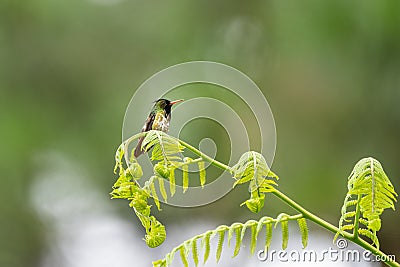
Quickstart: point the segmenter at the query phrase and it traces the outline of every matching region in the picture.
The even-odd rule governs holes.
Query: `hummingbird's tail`
[[[141,137],[139,140],[134,152],[134,156],[137,158],[146,151],[142,150],[141,145],[142,147],[142,143],[144,139],[144,137]]]

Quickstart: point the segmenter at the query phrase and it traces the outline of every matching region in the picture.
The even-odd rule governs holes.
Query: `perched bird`
[[[161,131],[166,132],[168,131],[169,125],[171,118],[171,106],[184,100],[183,99],[172,101],[165,99],[157,99],[155,103],[142,129],[142,132],[146,132],[152,130],[157,130]],[[144,137],[141,137],[139,140],[134,152],[134,156],[137,157],[146,151],[141,148]]]

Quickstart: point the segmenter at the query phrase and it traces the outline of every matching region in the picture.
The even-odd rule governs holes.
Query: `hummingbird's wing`
[[[142,132],[146,132],[150,130],[152,130],[152,126],[155,118],[155,113],[152,112],[149,116],[145,122],[145,123],[142,129]],[[144,136],[140,138],[134,152],[134,156],[137,158],[138,157],[145,152],[145,151],[141,148],[143,140],[144,140]]]
[[[152,130],[152,126],[154,122],[155,117],[155,113],[153,112],[152,112],[147,119],[142,129],[142,132],[146,132]]]

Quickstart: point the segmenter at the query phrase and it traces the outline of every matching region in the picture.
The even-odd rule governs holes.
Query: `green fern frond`
[[[112,192],[110,193],[112,198],[126,199],[130,201],[129,205],[133,208],[136,215],[145,229],[146,233],[144,240],[149,247],[156,247],[163,243],[166,237],[165,227],[153,216],[151,216],[151,207],[148,203],[148,198],[151,197],[150,191],[142,188],[134,181],[141,178],[142,172],[141,168],[134,157],[131,157],[129,168],[125,168],[125,165],[123,161],[125,150],[125,142],[117,149],[116,158],[116,166],[114,169],[115,173],[119,167],[119,177],[115,183],[114,183]]]
[[[254,151],[250,151],[243,154],[239,160],[237,164],[232,167],[233,176],[236,180],[234,186],[252,181],[254,182],[249,188],[251,192],[258,188],[263,186],[268,183],[267,178],[271,178],[278,179],[278,176],[272,172],[268,166],[264,157],[259,153]]]
[[[361,211],[364,217],[368,219],[374,219],[382,213],[385,208],[392,208],[394,211],[394,203],[396,200],[397,194],[394,190],[394,188],[379,162],[375,159],[371,158],[362,159],[357,165],[360,167],[355,169],[349,179],[349,194],[357,195],[362,194],[362,197],[360,203]],[[380,229],[374,229],[377,231]]]
[[[278,184],[272,179],[279,180],[278,176],[271,171],[264,157],[258,152],[251,151],[243,154],[236,165],[232,167],[233,176],[236,181],[233,186],[235,187],[236,185],[245,183],[249,183],[249,190],[252,196],[245,202],[241,204],[245,204],[251,211],[256,213],[260,211],[264,204],[264,193],[272,192],[275,191],[275,186]]]
[[[182,153],[185,147],[179,142],[179,140],[161,131],[151,130],[146,133],[142,143],[142,149],[146,151],[150,150],[152,148],[151,160],[157,162],[154,166],[154,175],[167,179],[169,179],[170,185],[170,193],[171,197],[175,194],[176,188],[175,174],[174,170],[179,167],[182,171],[182,182],[183,192],[185,193],[189,186],[189,164],[197,164],[199,169],[200,185],[204,187],[206,180],[206,175],[205,164],[203,158],[199,158],[194,160],[188,157],[183,157]],[[122,159],[124,154],[120,152],[127,146],[124,143],[117,151],[116,156],[116,162],[115,171],[120,165],[119,163]],[[164,200],[165,192],[161,187],[160,191]],[[137,170],[137,176],[142,176],[141,170]],[[160,201],[156,194],[155,202]],[[132,160],[137,161],[133,156]],[[149,183],[149,189],[152,189]]]
[[[253,192],[252,191],[250,198],[244,202],[239,205],[241,206],[245,204],[248,209],[254,213],[258,213],[262,208],[264,205],[265,198],[265,194],[259,194],[257,190]]]
[[[175,161],[180,161],[179,153],[183,152],[184,147],[175,139],[161,131],[152,130],[148,131],[142,143],[142,149],[147,151],[153,147],[151,159],[153,161],[157,160],[161,160],[167,163],[172,163]]]
[[[334,240],[345,231],[352,231],[353,236],[364,236],[370,239],[377,248],[379,248],[379,242],[376,233],[381,227],[381,221],[380,216],[385,209],[390,208],[394,209],[394,205],[397,195],[392,184],[384,171],[382,166],[376,159],[369,157],[360,160],[355,166],[348,179],[348,189],[341,212],[341,217],[339,223],[339,231],[335,236]],[[367,229],[358,228],[360,223],[366,226]],[[351,206],[355,206],[355,210],[349,210]]]
[[[147,245],[152,248],[156,247],[163,243],[166,237],[166,233],[164,225],[161,224],[154,216],[150,216],[150,226],[146,231],[145,240]]]
[[[116,151],[114,172],[119,172],[119,177],[113,187],[111,194],[112,198],[121,198],[130,200],[130,206],[134,209],[136,214],[145,228],[146,234],[144,239],[149,247],[154,247],[160,244],[164,241],[166,236],[164,226],[152,216],[150,214],[150,210],[151,206],[147,203],[149,197],[153,198],[155,204],[159,210],[161,209],[159,193],[166,203],[168,196],[166,191],[164,178],[169,180],[171,197],[175,194],[176,183],[175,178],[175,168],[182,167],[183,171],[183,181],[184,193],[189,185],[189,181],[188,164],[198,164],[200,177],[200,184],[204,187],[206,174],[202,158],[194,160],[187,158],[182,158],[181,153],[184,147],[174,138],[162,132],[156,131],[150,131],[146,133],[142,146],[146,150],[153,148],[151,161],[159,161],[154,166],[154,175],[145,184],[142,189],[135,181],[141,178],[143,174],[141,167],[134,156],[132,154],[129,160],[124,156],[128,146],[128,142],[123,142]],[[129,166],[126,169],[124,159],[126,159]],[[156,187],[156,181],[158,181],[158,190]]]
[[[237,256],[242,246],[245,233],[247,228],[251,229],[250,251],[252,255],[255,252],[257,237],[264,225],[266,229],[266,238],[265,243],[266,249],[270,246],[272,235],[272,223],[281,224],[283,236],[283,242],[282,244],[283,248],[287,248],[288,236],[288,222],[292,220],[297,220],[301,226],[301,230],[304,241],[302,241],[304,248],[307,244],[307,228],[305,220],[301,214],[290,216],[286,214],[281,214],[275,219],[268,217],[264,217],[259,220],[260,221],[250,220],[244,223],[234,223],[230,226],[222,225],[213,230],[210,230],[202,234],[196,236],[191,239],[187,240],[182,244],[176,247],[169,253],[167,253],[164,259],[158,260],[153,262],[153,266],[158,267],[162,266],[165,267],[172,265],[173,254],[179,251],[181,255],[186,255],[186,259],[189,252],[192,251],[192,257],[197,267],[198,255],[196,240],[201,239],[203,250],[204,248],[204,263],[208,260],[211,248],[211,239],[218,234],[218,241],[216,253],[216,260],[219,261],[222,253],[224,240],[227,232],[228,234],[227,238],[228,246],[230,246],[230,241],[235,233],[236,240],[233,257]]]

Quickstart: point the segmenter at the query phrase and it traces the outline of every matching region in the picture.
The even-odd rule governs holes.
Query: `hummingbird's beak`
[[[172,101],[171,100],[170,105],[174,105],[175,104],[183,101],[183,99],[179,99],[179,100]]]

